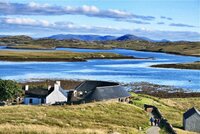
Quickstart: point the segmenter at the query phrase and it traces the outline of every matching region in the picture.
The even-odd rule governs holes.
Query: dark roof
[[[54,90],[53,86],[50,90],[46,89],[42,89],[38,88],[30,89],[26,91],[25,92],[25,97],[29,97],[40,98],[46,98],[46,96],[47,96]]]
[[[80,91],[84,92],[87,91],[87,94],[82,97],[84,101],[96,101],[112,99],[119,98],[129,97],[130,95],[125,89],[125,88],[117,83],[113,82],[97,81],[86,81],[81,84],[75,89],[79,92]]]
[[[96,88],[96,87],[100,87],[111,86],[120,85],[117,83],[113,82],[99,81],[93,81],[91,80],[89,81],[89,80],[82,83],[78,86],[75,88],[75,90],[80,91],[90,91]]]
[[[183,114],[185,120],[186,119],[190,117],[190,116],[196,113],[200,116],[200,112],[195,108],[194,107],[190,109]]]

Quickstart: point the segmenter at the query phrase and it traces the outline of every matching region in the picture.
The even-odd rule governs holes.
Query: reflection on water
[[[200,71],[196,70],[175,69],[171,69],[153,68],[148,66],[156,64],[178,63],[189,62],[200,60],[198,57],[182,56],[160,53],[135,51],[122,49],[104,50],[78,49],[62,48],[57,48],[56,51],[62,50],[66,51],[85,52],[113,52],[125,55],[129,55],[137,57],[154,57],[154,60],[150,59],[140,60],[129,59],[117,60],[88,60],[88,62],[8,62],[0,61],[0,78],[5,79],[11,79],[20,81],[24,80],[39,79],[86,79],[105,80],[123,82],[127,83],[130,82],[138,82],[142,81],[160,84],[186,88],[200,91]],[[20,51],[15,49],[11,51]]]

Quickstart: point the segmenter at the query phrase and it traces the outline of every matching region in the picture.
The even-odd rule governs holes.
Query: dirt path
[[[159,134],[159,132],[160,128],[157,126],[154,126],[150,127],[148,130],[147,128],[146,134]]]

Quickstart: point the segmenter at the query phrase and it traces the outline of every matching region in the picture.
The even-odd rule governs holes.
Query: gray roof
[[[200,116],[200,111],[199,111],[194,107],[190,109],[183,114],[185,120],[186,119],[190,117],[190,116],[196,113]]]
[[[84,100],[88,102],[91,101],[96,101],[112,99],[119,98],[123,98],[132,96],[125,90],[125,88],[117,83],[113,82],[97,81],[86,81],[81,84],[76,89],[79,93],[79,91],[86,92],[84,91],[88,92],[82,97],[83,99]]]
[[[49,89],[51,90],[45,89],[36,88],[32,89],[28,89],[26,92],[25,90],[25,97],[41,98],[46,98],[46,96],[47,96],[55,89],[53,88]]]
[[[28,91],[25,91],[25,97],[40,98],[45,98],[54,91],[54,87],[52,87],[48,90],[49,89],[42,89],[38,88],[32,89],[28,89]],[[67,91],[63,89],[60,87],[59,90],[61,93],[67,97]]]

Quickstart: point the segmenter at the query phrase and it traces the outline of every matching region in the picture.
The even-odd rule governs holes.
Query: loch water
[[[142,58],[152,57],[149,59],[122,59],[118,60],[106,59],[101,59],[89,60],[86,62],[18,62],[0,61],[0,79],[10,79],[20,81],[28,81],[42,79],[70,79],[83,80],[87,79],[94,80],[104,80],[120,82],[126,83],[135,82],[147,82],[164,85],[168,85],[188,89],[195,91],[200,91],[200,70],[179,69],[163,68],[159,68],[149,67],[152,65],[158,64],[181,63],[189,62],[200,61],[200,57],[184,56],[171,54],[152,52],[146,52],[130,50],[122,49],[103,50],[87,49],[63,48],[58,48],[55,50],[47,50],[50,51],[57,51],[62,50],[62,51],[85,52],[111,52],[120,54]],[[29,50],[11,49],[11,51],[41,51],[39,50]],[[4,47],[0,47],[0,51],[7,49]]]

